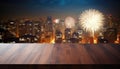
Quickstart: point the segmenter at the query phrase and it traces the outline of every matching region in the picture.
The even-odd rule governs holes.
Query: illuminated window
[[[2,39],[2,35],[0,35],[0,39]]]

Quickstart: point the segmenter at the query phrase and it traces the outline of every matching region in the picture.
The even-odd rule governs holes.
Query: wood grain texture
[[[120,44],[89,44],[74,44],[70,43],[68,44],[0,44],[0,64],[120,64]]]

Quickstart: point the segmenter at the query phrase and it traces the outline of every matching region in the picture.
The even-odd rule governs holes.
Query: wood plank
[[[70,43],[66,44],[0,44],[0,64],[119,64],[120,62],[120,54],[119,56],[120,50],[120,45],[110,44],[90,44],[75,44]]]
[[[106,55],[106,51],[105,53],[101,48],[98,47],[102,47],[97,45],[92,47],[91,48],[95,56],[95,58],[96,56],[99,63],[100,64],[106,64],[113,63],[112,60],[110,60],[109,56]]]

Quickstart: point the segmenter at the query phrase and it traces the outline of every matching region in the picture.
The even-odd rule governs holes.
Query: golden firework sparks
[[[92,36],[94,36],[94,32],[101,30],[103,27],[104,19],[104,15],[99,11],[94,9],[91,9],[84,11],[80,16],[79,20],[80,18],[79,22],[82,28],[87,32],[92,33]]]

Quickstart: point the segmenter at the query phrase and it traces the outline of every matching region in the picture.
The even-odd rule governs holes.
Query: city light
[[[54,22],[58,24],[60,21],[60,19],[55,19]]]
[[[97,44],[97,39],[96,38],[93,39],[94,41],[93,40],[94,44]]]
[[[87,32],[91,33],[92,35],[93,36],[95,35],[93,34],[97,31],[101,30],[104,24],[103,25],[104,21],[104,15],[99,11],[94,9],[90,9],[85,11],[80,15],[79,22],[81,27]]]
[[[67,28],[73,28],[75,25],[75,19],[71,17],[66,17],[65,22],[66,29]]]
[[[54,43],[53,44],[55,43],[55,39],[53,38],[50,43]]]
[[[54,21],[52,17],[47,17],[47,19],[42,21],[36,20],[31,21],[33,20],[25,21],[23,18],[23,22],[19,22],[19,20],[17,21],[13,20],[14,23],[11,25],[10,21],[7,21],[3,22],[3,25],[1,25],[1,30],[4,30],[0,32],[0,42],[3,43],[1,42],[7,43],[16,41],[14,42],[19,43],[53,43],[51,44],[60,43],[76,43],[89,44],[106,43],[112,43],[119,44],[120,42],[120,36],[119,32],[120,30],[119,21],[118,23],[112,18],[114,20],[109,19],[108,20],[106,16],[104,19],[104,15],[99,11],[94,9],[89,9],[85,11],[84,10],[82,14],[76,20],[72,17],[60,18],[55,18]],[[109,23],[113,23],[113,26],[111,27],[110,28]],[[8,31],[7,33],[5,32]],[[105,19],[106,17],[106,21]],[[7,24],[4,24],[5,23]],[[7,36],[8,35],[10,36]]]
[[[117,40],[113,43],[118,44],[119,44],[120,41],[119,36],[118,34],[117,36]]]

